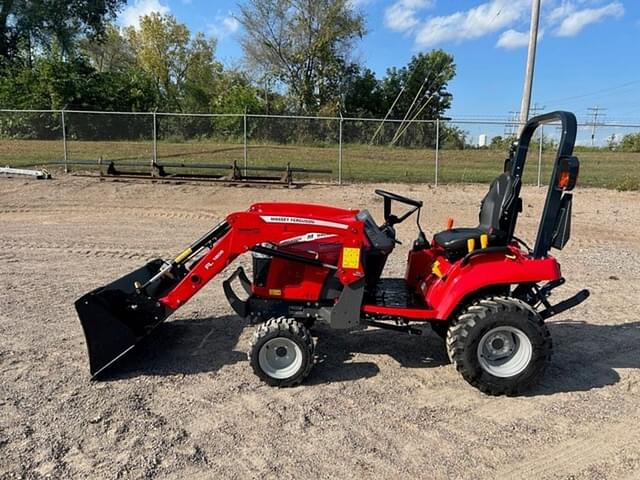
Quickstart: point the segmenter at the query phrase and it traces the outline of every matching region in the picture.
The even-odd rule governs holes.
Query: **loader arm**
[[[363,232],[363,224],[355,218],[357,211],[338,209],[313,205],[287,204],[258,204],[251,207],[248,211],[232,213],[225,219],[226,233],[214,242],[204,254],[201,250],[195,250],[181,260],[182,264],[187,265],[186,274],[175,287],[159,299],[160,303],[171,310],[176,310],[183,305],[205,285],[230,264],[239,256],[263,244],[278,245],[294,237],[313,232],[332,235],[345,247],[361,249],[366,238]],[[356,267],[346,265],[341,256],[339,263],[335,266],[337,277],[344,286],[349,285],[365,276],[361,260]]]
[[[312,232],[332,236],[343,245],[338,264],[326,266],[336,271],[336,276],[351,296],[344,303],[337,302],[334,315],[359,315],[360,305],[356,306],[361,290],[352,286],[363,284],[364,270],[359,253],[362,246],[368,246],[363,223],[356,218],[358,211],[317,205],[285,203],[260,203],[252,206],[247,211],[233,213],[170,261],[157,259],[113,282],[83,295],[74,303],[86,338],[91,374],[94,378],[125,354],[175,311],[186,303],[205,285],[239,256],[253,249],[268,246],[286,252],[286,241]],[[343,258],[346,249],[351,253],[347,261]]]

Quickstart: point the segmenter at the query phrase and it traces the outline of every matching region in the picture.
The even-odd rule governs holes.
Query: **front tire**
[[[549,332],[542,319],[532,307],[524,302],[514,298],[497,296],[479,300],[465,309],[455,320],[447,335],[447,351],[451,360],[466,381],[483,392],[493,395],[515,395],[535,384],[542,375],[550,359],[552,345]]]
[[[450,326],[449,322],[441,321],[432,321],[430,324],[432,329],[437,336],[446,341],[447,334]]]
[[[289,387],[300,384],[308,375],[313,367],[314,359],[314,345],[313,340],[307,328],[302,323],[290,318],[281,317],[268,320],[257,328],[251,340],[248,356],[251,365],[256,375],[266,383],[272,386]]]

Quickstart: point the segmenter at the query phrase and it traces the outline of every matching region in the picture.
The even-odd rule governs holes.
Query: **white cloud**
[[[562,37],[571,37],[576,35],[588,25],[600,22],[607,17],[611,17],[618,18],[624,15],[625,11],[623,5],[619,2],[613,2],[600,8],[593,8],[571,11],[562,21],[555,34]]]
[[[528,41],[529,35],[527,32],[521,32],[511,29],[509,29],[501,34],[498,41],[496,45],[503,48],[509,49],[513,49],[521,47],[528,45]]]
[[[384,22],[386,27],[391,30],[414,36],[415,46],[421,49],[429,48],[448,42],[458,43],[467,40],[475,39],[501,31],[496,47],[510,49],[526,46],[528,42],[528,31],[531,0],[483,0],[475,7],[445,15],[435,16],[420,15],[423,11],[434,6],[437,0],[395,0],[384,12]],[[543,0],[539,41],[543,36],[543,30],[551,31],[554,36],[575,36],[588,25],[599,22],[608,17],[617,18],[625,14],[621,1],[615,0],[603,5],[608,0]],[[371,0],[350,0],[354,2],[365,2]]]
[[[164,15],[170,13],[170,8],[159,0],[134,0],[134,2],[126,7],[120,16],[120,23],[126,27],[131,26],[138,27],[140,18],[142,16],[148,15],[154,12]]]
[[[450,41],[457,42],[481,37],[500,30],[515,23],[524,16],[528,16],[530,0],[491,0],[468,10],[458,12],[445,16],[430,17],[416,29],[416,45],[421,48],[426,48]]]
[[[510,29],[503,32],[500,36],[496,44],[497,47],[508,49],[514,49],[528,46],[529,40],[529,31],[523,32],[512,29]],[[544,34],[544,30],[539,30],[538,35],[538,42],[543,38]]]
[[[576,9],[575,5],[569,1],[563,1],[560,5],[552,9],[546,17],[546,20],[550,23],[556,23],[561,21],[568,16],[573,13]]]
[[[394,31],[401,32],[408,32],[418,25],[420,21],[417,16],[417,12],[431,7],[436,2],[433,0],[398,0],[385,10],[384,17],[385,26]]]
[[[223,38],[234,33],[238,31],[240,27],[239,21],[230,13],[225,16],[219,14],[215,17],[214,22],[207,25],[207,29],[209,33],[219,39]]]

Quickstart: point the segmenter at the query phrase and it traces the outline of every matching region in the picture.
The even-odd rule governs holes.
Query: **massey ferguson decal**
[[[304,242],[309,242],[324,238],[335,237],[338,235],[334,234],[330,234],[314,232],[309,233],[297,236],[281,241],[279,245],[284,246]]]
[[[329,221],[300,217],[278,216],[260,216],[261,219],[268,223],[279,223],[300,224],[321,226],[331,228],[344,229],[344,230],[348,229],[348,225]]]

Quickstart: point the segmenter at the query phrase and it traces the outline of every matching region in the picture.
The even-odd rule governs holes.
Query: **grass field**
[[[433,183],[435,176],[435,150],[410,149],[348,144],[343,147],[342,180],[349,182],[379,181]],[[640,189],[640,153],[602,152],[585,151],[577,153],[581,161],[580,185],[635,190]],[[338,180],[338,145],[319,146],[259,144],[249,143],[248,152],[248,166],[283,166],[290,162],[293,167],[332,169],[332,174],[314,175],[319,180]],[[504,153],[497,150],[439,150],[438,179],[439,183],[478,182],[489,182],[502,167]],[[193,142],[185,143],[159,142],[157,146],[159,163],[167,162],[229,164],[235,160],[241,166],[244,161],[244,146],[238,143]],[[108,142],[68,141],[68,160],[96,160],[100,157],[107,161],[134,162],[148,162],[152,156],[152,142],[134,142],[114,141]],[[59,162],[64,158],[62,141],[12,140],[0,140],[0,165],[21,166]],[[525,183],[533,184],[537,182],[538,151],[530,153],[528,166],[524,178]],[[542,183],[549,177],[554,152],[545,152],[542,162]]]

